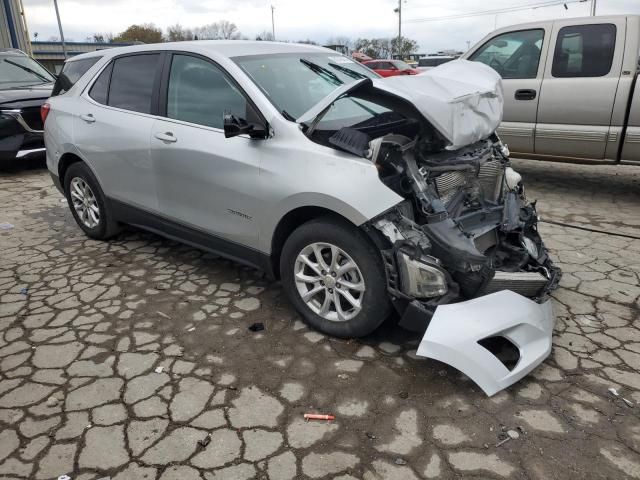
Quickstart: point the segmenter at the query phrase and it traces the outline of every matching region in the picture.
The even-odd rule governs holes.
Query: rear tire
[[[73,164],[66,170],[64,181],[64,191],[71,211],[79,227],[91,238],[99,240],[105,240],[115,235],[120,231],[120,227],[115,220],[109,204],[97,180],[88,166],[81,161]]]
[[[346,221],[330,217],[322,217],[305,223],[293,232],[286,241],[281,254],[280,271],[284,291],[308,325],[326,334],[343,338],[364,336],[374,331],[387,317],[391,310],[391,304],[387,293],[386,276],[380,252],[364,233]]]

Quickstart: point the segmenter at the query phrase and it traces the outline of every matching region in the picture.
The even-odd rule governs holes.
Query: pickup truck
[[[501,139],[508,144],[513,156],[536,159],[586,163],[640,163],[640,86],[635,85],[638,75],[640,44],[640,16],[596,16],[592,17],[535,22],[502,28],[489,34],[465,54],[463,58],[484,63],[492,67],[502,76],[505,99],[503,121],[498,130]]]

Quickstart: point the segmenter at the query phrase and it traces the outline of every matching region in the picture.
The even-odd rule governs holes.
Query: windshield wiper
[[[329,63],[328,65],[337,70],[355,79],[358,79],[369,78],[368,76],[364,74],[343,66],[333,63]]]
[[[327,78],[336,85],[341,85],[345,83],[334,73],[326,68],[319,65],[305,58],[301,58],[300,62],[316,73]]]
[[[285,110],[282,110],[281,113],[285,119],[291,121],[295,122],[296,120],[296,118],[294,117]]]
[[[34,75],[35,75],[46,83],[50,83],[52,81],[51,80],[32,69],[28,67],[4,58],[4,62],[8,63],[17,67]]]

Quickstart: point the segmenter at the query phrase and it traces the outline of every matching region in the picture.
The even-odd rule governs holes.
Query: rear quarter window
[[[55,96],[63,94],[73,87],[73,86],[101,57],[98,56],[80,60],[72,60],[65,63],[61,72],[54,85],[51,96]]]

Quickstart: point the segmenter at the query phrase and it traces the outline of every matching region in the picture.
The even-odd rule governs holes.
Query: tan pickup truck
[[[635,85],[638,74],[640,46],[640,16],[597,16],[591,17],[538,22],[507,27],[494,31],[467,52],[463,58],[484,63],[494,68],[503,78],[505,101],[503,122],[498,131],[503,141],[508,144],[514,156],[537,159],[592,163],[640,163],[640,86]]]

